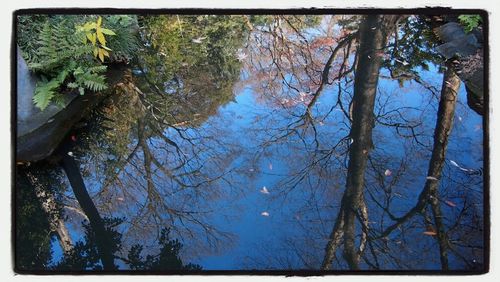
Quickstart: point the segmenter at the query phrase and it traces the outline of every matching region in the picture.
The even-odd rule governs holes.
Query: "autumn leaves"
[[[83,43],[91,42],[94,47],[93,53],[95,58],[99,58],[102,63],[105,57],[110,57],[109,52],[111,49],[106,46],[106,39],[105,35],[117,35],[112,30],[108,29],[102,27],[102,17],[99,16],[96,22],[88,22],[83,25],[79,27],[79,30],[84,32],[85,36],[83,39]]]

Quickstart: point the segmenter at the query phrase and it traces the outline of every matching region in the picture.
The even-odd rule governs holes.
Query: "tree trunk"
[[[98,211],[89,195],[84,183],[78,166],[72,156],[67,155],[67,153],[63,151],[62,166],[69,180],[74,193],[82,209],[89,219],[90,225],[94,232],[98,251],[104,270],[112,270],[116,269],[113,255],[110,249],[109,237],[105,229],[104,223]]]
[[[443,78],[440,103],[438,108],[437,119],[434,134],[434,142],[432,154],[428,169],[427,178],[424,188],[420,194],[416,205],[404,215],[397,219],[395,223],[385,229],[378,238],[387,237],[390,233],[403,224],[415,215],[423,212],[429,202],[433,212],[434,221],[436,225],[437,237],[440,250],[440,258],[442,269],[448,269],[448,259],[447,257],[448,241],[445,230],[440,207],[438,190],[439,186],[439,180],[442,174],[442,170],[444,166],[448,140],[452,129],[458,90],[460,86],[460,80],[452,68],[448,65]]]
[[[443,78],[441,94],[441,99],[439,105],[434,136],[434,145],[431,159],[429,165],[428,175],[438,179],[441,177],[442,171],[444,165],[446,152],[449,136],[451,132],[457,99],[457,95],[460,85],[460,79],[455,73],[449,64]],[[427,179],[426,186],[429,192],[429,201],[431,205],[434,217],[434,221],[436,225],[437,239],[439,244],[441,265],[443,270],[448,270],[448,260],[447,255],[448,241],[444,227],[440,206],[438,190],[439,186],[439,181],[431,180]]]
[[[355,238],[356,234],[356,215],[363,201],[364,178],[369,151],[373,148],[372,137],[372,131],[374,124],[374,114],[373,114],[376,92],[381,65],[388,34],[396,20],[398,16],[390,16],[368,15],[360,28],[360,44],[358,52],[358,62],[356,68],[353,103],[353,121],[350,134],[352,142],[349,152],[349,161],[346,188],[341,203],[341,210],[337,217],[337,221],[327,246],[325,258],[322,264],[322,269],[329,269],[333,260],[335,247],[340,243],[339,235],[344,237],[344,248],[343,255],[348,264],[350,269],[358,269],[362,248],[356,248]],[[343,231],[335,230],[342,227]]]

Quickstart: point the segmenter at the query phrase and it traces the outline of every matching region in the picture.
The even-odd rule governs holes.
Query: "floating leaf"
[[[269,163],[269,169],[272,170],[273,168],[273,167],[272,163]]]
[[[263,186],[263,188],[259,191],[264,194],[269,194],[269,192],[267,188],[265,187],[267,186]]]
[[[386,169],[384,173],[385,176],[391,176],[392,172],[391,170],[387,169]]]
[[[398,59],[395,59],[396,62],[400,63],[405,66],[409,65],[409,63],[405,61],[402,61]]]
[[[430,176],[426,177],[427,180],[431,180],[438,181],[438,179],[437,178],[432,176]]]
[[[452,207],[456,207],[456,204],[451,201],[447,200],[443,201],[449,206]]]
[[[398,197],[403,198],[403,195],[399,193],[395,192],[394,191],[394,195]]]
[[[458,168],[463,171],[467,172],[471,172],[475,170],[472,169],[467,169],[462,167],[455,162],[456,161],[450,160],[450,163],[454,166]]]
[[[268,217],[269,215],[269,213],[264,211],[264,212],[261,213],[262,216]]]
[[[433,236],[437,235],[437,232],[433,231],[426,231],[422,233],[425,235]]]

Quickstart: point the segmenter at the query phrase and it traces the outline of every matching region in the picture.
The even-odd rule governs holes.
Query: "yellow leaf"
[[[102,45],[104,46],[100,46],[104,49],[110,51],[112,51],[112,49],[108,48],[109,47]]]
[[[112,31],[112,30],[104,28],[100,28],[100,29],[103,34],[110,35],[116,35],[115,32]]]
[[[94,57],[97,57],[98,55],[98,47],[95,47],[94,50],[93,54],[94,52]]]
[[[102,45],[105,45],[106,43],[105,37],[104,36],[100,29],[101,28],[97,28],[96,32],[97,36],[97,38]]]
[[[100,49],[100,47],[98,53],[99,59],[103,62],[104,62],[104,58],[103,49]]]
[[[102,17],[100,16],[99,15],[97,22],[97,27],[98,29],[101,25],[102,21]]]
[[[426,231],[422,233],[425,235],[432,236],[436,236],[437,234],[437,232],[433,231]]]
[[[96,24],[92,22],[88,22],[84,25],[84,29],[87,31],[91,31],[90,30],[96,27]]]
[[[97,34],[93,33],[92,32],[91,41],[94,47],[96,44],[96,35]]]
[[[101,49],[103,54],[104,54],[104,56],[110,57],[109,54],[109,52],[104,49]]]
[[[91,43],[92,41],[92,33],[88,32],[87,31],[86,36]]]
[[[104,62],[104,52],[105,52],[107,51],[103,49],[99,49],[99,59],[101,59],[101,62],[105,63]]]

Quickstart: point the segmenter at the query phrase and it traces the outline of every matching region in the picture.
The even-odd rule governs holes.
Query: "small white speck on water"
[[[265,187],[267,186],[263,186],[261,190],[259,191],[263,194],[269,194],[269,192],[267,188]]]

